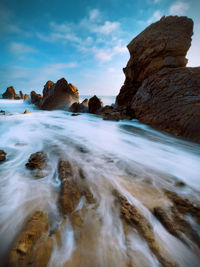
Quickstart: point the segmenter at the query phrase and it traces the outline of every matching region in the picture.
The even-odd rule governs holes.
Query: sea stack
[[[200,142],[200,125],[198,122],[200,119],[200,67],[192,68],[185,67],[187,63],[186,54],[191,44],[191,37],[193,33],[193,21],[186,17],[171,16],[161,18],[158,22],[154,23],[148,27],[128,44],[128,49],[130,53],[130,59],[124,71],[126,78],[124,83],[116,99],[117,106],[129,106],[137,119],[158,129],[163,130],[177,136],[184,137],[193,141]]]

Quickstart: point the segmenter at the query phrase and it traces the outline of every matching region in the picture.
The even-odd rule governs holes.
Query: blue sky
[[[0,92],[3,92],[8,86],[13,85],[17,91],[22,90],[28,94],[31,90],[35,90],[40,93],[46,81],[51,80],[56,81],[63,76],[70,82],[77,86],[80,94],[116,95],[124,81],[124,77],[122,69],[126,64],[129,58],[129,54],[126,45],[139,33],[150,24],[164,15],[185,15],[192,18],[195,24],[192,46],[187,56],[189,60],[188,66],[200,66],[200,0],[126,0],[67,0],[0,0]]]

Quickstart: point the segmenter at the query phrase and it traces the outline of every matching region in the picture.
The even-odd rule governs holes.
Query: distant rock
[[[24,99],[24,95],[22,91],[18,92],[20,93],[20,98],[23,99]]]
[[[100,98],[98,98],[95,94],[93,97],[89,99],[88,106],[89,113],[95,114],[103,107],[103,103]]]
[[[6,159],[6,152],[4,150],[0,150],[0,162],[7,160]]]
[[[49,81],[45,84],[43,92],[43,97],[39,106],[42,109],[46,110],[61,109],[67,106],[69,106],[73,103],[78,101],[79,99],[78,89],[73,85],[69,83],[63,78],[59,80],[54,84],[53,82]]]
[[[25,114],[29,114],[31,112],[29,110],[25,110],[24,113]]]
[[[120,91],[116,99],[117,106],[126,106],[132,111],[136,118],[142,122],[150,125],[159,130],[163,130],[176,136],[183,137],[196,142],[200,142],[200,109],[200,67],[192,68],[185,67],[187,63],[186,54],[191,44],[191,37],[193,33],[193,21],[186,17],[171,16],[161,18],[161,20],[149,26],[141,33],[129,43],[128,47],[130,54],[130,59],[124,71],[126,77],[125,82]]]
[[[8,87],[4,93],[2,95],[3,99],[20,99],[18,95],[17,95],[13,86],[9,86],[11,87]]]
[[[42,98],[42,95],[41,94],[37,94],[35,91],[31,91],[31,102],[37,106],[40,107],[41,102]]]
[[[70,112],[76,113],[80,112],[85,113],[83,112],[88,112],[88,99],[85,99],[82,103],[78,103],[76,102],[71,105],[69,109]]]

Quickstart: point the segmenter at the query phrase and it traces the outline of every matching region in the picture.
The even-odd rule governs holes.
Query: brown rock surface
[[[76,113],[81,112],[83,113],[88,111],[88,99],[85,99],[82,103],[78,103],[76,102],[71,105],[69,109],[70,112]]]
[[[20,91],[19,94],[20,94],[20,98],[23,99],[24,99],[24,95],[22,91]]]
[[[96,114],[99,109],[103,107],[103,104],[100,98],[98,98],[95,94],[93,97],[89,99],[88,105],[89,113],[91,113]]]
[[[31,154],[31,155],[29,159],[27,164],[26,162],[26,167],[29,169],[33,170],[38,169],[44,169],[46,165],[46,159],[47,161],[46,154],[43,152],[38,152]]]
[[[48,221],[46,213],[40,211],[36,211],[28,220],[24,225],[22,229],[18,235],[9,253],[7,262],[6,266],[13,267],[24,267],[28,266],[43,267],[47,266],[50,258],[53,246],[52,241],[49,236],[48,229],[49,228]]]
[[[119,94],[115,100],[118,105],[125,105],[131,109],[136,118],[143,123],[148,124],[159,130],[163,130],[167,132],[196,142],[200,142],[200,127],[199,123],[200,115],[200,68],[189,68],[185,67],[187,60],[185,56],[191,44],[191,37],[193,33],[193,21],[186,17],[168,16],[170,17],[164,17],[159,21],[147,27],[144,31],[131,41],[128,47],[130,54],[130,59],[124,71],[126,76],[125,82],[121,89]]]
[[[2,95],[3,99],[18,99],[19,97],[16,93],[14,88],[15,87],[12,86],[8,87],[4,93]]]
[[[37,106],[39,107],[42,99],[42,95],[41,94],[37,94],[35,91],[31,91],[31,102]]]
[[[0,150],[0,162],[7,160],[6,159],[6,152],[4,150]]]
[[[25,114],[29,114],[31,112],[29,110],[25,110],[24,113]]]
[[[51,110],[56,109],[63,108],[70,105],[75,102],[77,102],[79,98],[78,89],[73,85],[69,83],[63,78],[56,82],[56,84],[52,84],[54,83],[50,81],[48,81],[44,87],[42,100],[40,104],[40,108],[46,110]]]
[[[174,68],[176,69],[165,68],[145,80],[144,81],[132,100],[132,108],[135,112],[135,116],[143,123],[149,124],[158,129],[164,130],[177,136],[181,136],[200,143],[200,126],[199,122],[200,118],[200,68]]]

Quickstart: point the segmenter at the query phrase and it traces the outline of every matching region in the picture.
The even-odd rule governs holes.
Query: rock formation
[[[42,96],[41,94],[37,94],[35,91],[31,91],[31,102],[34,104],[39,107],[41,102]]]
[[[171,16],[161,18],[159,22],[154,23],[147,28],[129,43],[128,48],[130,55],[130,59],[124,71],[126,78],[124,83],[116,99],[116,103],[120,106],[124,105],[132,110],[136,118],[142,122],[150,125],[160,130],[164,130],[175,135],[184,137],[194,141],[200,142],[200,126],[197,122],[200,118],[200,68],[189,68],[185,67],[187,63],[186,54],[191,44],[191,37],[193,33],[193,21],[186,17]]]
[[[0,162],[7,160],[6,159],[6,152],[4,150],[0,150]]]
[[[48,81],[44,87],[43,93],[43,97],[40,104],[40,108],[44,110],[50,110],[63,108],[72,104],[73,103],[78,101],[79,99],[78,89],[73,85],[69,83],[63,78],[59,80],[54,84],[53,82],[49,81]]]
[[[28,99],[29,97],[29,95],[28,94],[24,94],[24,100]]]
[[[22,91],[19,91],[20,97],[22,99],[24,99],[24,95]]]
[[[3,99],[19,99],[19,96],[17,95],[13,86],[9,86],[11,87],[8,87],[4,93],[2,95]]]
[[[69,109],[70,112],[76,113],[80,112],[85,113],[83,112],[88,112],[88,102],[89,102],[87,98],[81,103],[78,103],[76,102],[71,105]]]
[[[98,110],[103,107],[103,104],[100,98],[98,98],[95,94],[93,97],[89,99],[88,105],[89,113],[93,113],[93,114],[97,113]]]

